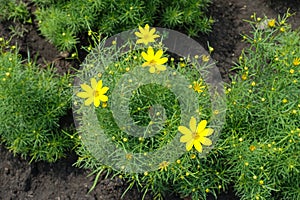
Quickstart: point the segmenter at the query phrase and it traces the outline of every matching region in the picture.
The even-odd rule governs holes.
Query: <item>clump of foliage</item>
[[[15,21],[18,20],[22,22],[24,22],[28,20],[30,15],[28,10],[27,9],[27,5],[21,0],[3,0],[5,1],[1,1],[0,8],[1,11],[0,16],[0,21],[7,20],[11,20]]]
[[[239,71],[236,76],[232,79],[232,84],[227,88],[228,98],[228,106],[226,131],[223,137],[227,144],[227,148],[223,153],[229,160],[229,169],[235,189],[242,200],[251,199],[300,199],[300,193],[300,90],[300,34],[299,29],[293,31],[290,26],[286,21],[290,15],[289,13],[282,18],[277,19],[262,19],[253,15],[250,22],[253,27],[253,32],[251,36],[245,35],[244,40],[251,45],[241,55],[238,63],[234,69]]]
[[[66,75],[60,76],[55,73],[55,70],[50,67],[43,69],[39,69],[35,63],[29,60],[24,62],[18,53],[16,46],[10,46],[8,40],[0,39],[0,122],[0,141],[10,150],[15,154],[19,154],[23,157],[29,157],[33,160],[44,160],[49,162],[53,162],[65,155],[66,151],[74,146],[72,136],[68,132],[68,128],[63,129],[60,125],[60,119],[67,111],[70,107],[71,91],[70,76]]]
[[[103,171],[126,180],[130,183],[128,189],[136,185],[142,188],[142,193],[152,192],[156,200],[160,199],[170,192],[175,192],[184,197],[192,193],[195,199],[204,198],[209,191],[214,192],[224,188],[226,183],[222,169],[221,157],[218,166],[212,167],[218,151],[211,152],[208,157],[205,157],[218,134],[218,125],[212,122],[224,113],[221,109],[212,111],[211,97],[209,91],[213,87],[205,82],[206,75],[213,65],[209,55],[180,56],[166,53],[168,48],[163,45],[165,37],[171,36],[162,30],[156,35],[146,24],[145,28],[139,27],[141,32],[136,34],[140,39],[132,36],[132,32],[122,34],[114,41],[104,40],[88,55],[78,76],[82,87],[76,86],[75,90],[74,104],[78,107],[73,111],[78,114],[77,121],[79,125],[78,130],[81,135],[82,141],[81,145],[77,152],[79,156],[77,166],[92,169],[98,178]],[[184,141],[180,141],[179,125],[189,127],[191,123],[191,116],[197,118],[197,124],[202,120],[207,120],[208,126],[216,130],[207,135],[207,139],[199,134],[202,142],[201,149],[185,147]],[[128,41],[120,44],[118,39],[123,39],[127,37]],[[159,106],[164,107],[163,111],[158,111]],[[151,51],[154,51],[156,56],[152,55]],[[200,65],[196,60],[201,60]],[[206,131],[212,131],[209,127]],[[127,49],[125,54],[123,49]],[[132,129],[134,134],[130,134]],[[192,141],[194,136],[190,136]]]
[[[216,145],[205,157],[195,151],[189,151],[173,162],[160,164],[158,170],[141,173],[127,173],[122,170],[114,170],[109,164],[105,165],[91,152],[87,141],[83,141],[82,146],[78,149],[79,159],[76,165],[93,169],[97,179],[103,171],[128,181],[129,189],[135,185],[140,187],[144,193],[151,192],[156,199],[161,199],[167,194],[174,192],[183,197],[189,196],[193,199],[205,199],[208,193],[216,194],[227,190],[229,185],[233,185],[236,192],[243,200],[292,199],[300,199],[299,183],[300,155],[299,143],[300,139],[300,102],[299,98],[300,62],[300,37],[299,30],[292,30],[286,19],[291,15],[287,13],[284,17],[276,19],[260,18],[253,15],[250,24],[254,27],[251,36],[245,35],[243,39],[251,45],[243,51],[234,69],[237,73],[232,78],[232,82],[226,86],[227,101],[226,124]],[[110,108],[109,103],[98,110],[98,122],[110,134],[109,139],[125,150],[139,150],[150,144],[143,138],[135,138],[114,130],[117,126],[114,122],[108,125],[106,121],[114,117],[108,113]],[[137,122],[143,122],[148,123],[149,118],[145,114],[149,110],[142,107],[141,103],[147,107],[147,100],[151,99],[151,95],[155,99],[165,98],[162,102],[173,105],[176,111],[177,103],[171,100],[170,95],[153,95],[145,90],[135,92],[131,100],[131,115],[136,116]],[[99,77],[104,78],[107,85],[116,83],[112,77],[117,76],[121,73],[132,70],[133,63],[139,62],[140,52],[125,57],[125,62],[119,60],[117,64],[107,65],[106,71],[99,73]],[[189,64],[179,61],[176,69],[191,78],[188,71],[180,71]],[[171,140],[168,135],[162,133],[158,139],[163,138],[158,144],[163,144],[164,139]],[[130,153],[124,157],[129,160],[134,158]],[[199,102],[209,102],[204,97],[200,97]],[[150,91],[159,90],[157,86]],[[93,70],[93,66],[87,63],[87,65]],[[213,113],[206,113],[206,117]],[[112,76],[106,80],[106,76]],[[170,129],[165,133],[171,133]],[[98,50],[103,53],[103,49]],[[98,60],[103,62],[103,58]]]
[[[177,1],[167,0],[141,0],[118,0],[114,1],[108,0],[74,0],[62,1],[40,0],[34,0],[38,8],[35,13],[39,24],[39,29],[44,36],[61,50],[71,50],[78,42],[79,38],[79,34],[92,30],[101,34],[107,36],[126,30],[134,28],[138,25],[143,25],[147,23],[170,28],[179,28],[186,31],[190,35],[195,35],[199,32],[208,32],[211,28],[212,20],[204,14],[210,1],[208,0],[195,0],[189,1],[181,0]]]

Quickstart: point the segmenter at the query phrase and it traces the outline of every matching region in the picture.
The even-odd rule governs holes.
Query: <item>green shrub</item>
[[[24,22],[27,20],[29,20],[29,11],[28,11],[26,6],[27,6],[23,1],[19,0],[2,0],[0,6],[1,13],[0,14],[0,21],[7,20],[12,20],[14,21],[19,20],[23,22]]]
[[[251,36],[244,36],[245,41],[251,45],[240,57],[239,62],[234,69],[239,71],[237,75],[232,80],[232,84],[228,88],[228,106],[226,131],[224,136],[229,148],[224,152],[230,161],[229,169],[236,191],[243,200],[250,199],[300,199],[300,143],[300,39],[300,29],[293,31],[285,21],[290,14],[277,20],[264,18],[264,19],[257,18],[253,14],[253,21],[249,22],[253,25],[253,32]]]
[[[39,29],[44,36],[61,50],[71,50],[78,41],[78,36],[91,29],[103,35],[108,36],[126,30],[134,28],[138,25],[143,25],[147,23],[172,28],[179,28],[186,31],[193,36],[200,32],[206,32],[210,31],[212,20],[205,16],[205,12],[210,0],[196,0],[188,1],[182,0],[178,1],[144,0],[143,1],[137,0],[118,0],[114,1],[108,0],[79,0],[59,1],[55,2],[48,0],[34,0],[38,7],[35,13],[39,24]]]
[[[59,119],[65,115],[70,106],[71,91],[70,76],[66,75],[60,76],[56,74],[54,69],[49,67],[45,69],[39,69],[36,64],[30,61],[26,61],[22,62],[21,58],[15,46],[9,47],[8,42],[0,37],[0,74],[1,78],[0,83],[0,138],[7,148],[15,154],[19,154],[24,157],[31,157],[31,160],[43,160],[53,162],[63,156],[66,150],[74,146],[72,138],[67,129],[63,130],[62,123]]]
[[[87,57],[83,65],[84,69],[77,74],[81,84],[81,89],[78,84],[74,91],[78,97],[74,96],[74,104],[78,106],[74,111],[78,114],[77,121],[80,125],[78,129],[82,139],[82,144],[77,151],[79,158],[76,166],[92,169],[94,173],[100,175],[103,171],[129,181],[129,189],[135,185],[141,188],[143,193],[151,192],[155,199],[161,199],[169,193],[173,192],[185,197],[193,193],[193,199],[205,198],[207,192],[216,192],[226,187],[226,179],[222,159],[215,165],[215,157],[219,154],[218,149],[212,151],[205,157],[211,147],[203,145],[203,151],[198,151],[194,149],[187,151],[184,144],[180,142],[178,128],[181,125],[189,126],[191,115],[199,120],[208,120],[208,127],[212,127],[216,131],[209,138],[214,142],[218,135],[219,124],[215,120],[225,112],[220,109],[212,111],[212,103],[211,90],[213,86],[206,83],[205,77],[213,65],[209,55],[203,53],[194,55],[177,55],[173,52],[168,52],[168,48],[174,45],[165,46],[164,42],[178,35],[171,35],[168,31],[160,30],[158,39],[147,37],[137,40],[132,31],[119,35],[115,41],[109,41],[103,40]],[[102,94],[103,91],[95,89],[95,83],[91,84],[91,77],[102,81],[103,87],[109,87],[104,90],[108,98],[108,102],[102,96],[104,103],[91,105],[95,94]],[[168,60],[165,64],[165,70],[156,69],[153,73],[151,63],[155,63],[158,58],[150,57],[148,41],[154,50],[163,59]],[[94,85],[93,92],[88,95],[83,90],[89,91],[87,85]],[[164,111],[157,111],[158,105],[164,108]],[[142,67],[146,60],[151,66]],[[84,102],[82,98],[89,98]],[[147,61],[146,51],[149,56]],[[179,51],[184,51],[181,47]],[[128,50],[124,54],[124,49]],[[213,94],[218,96],[218,92]],[[152,135],[148,136],[149,131]],[[120,42],[124,39],[124,43]]]
[[[140,187],[143,192],[152,192],[155,199],[161,199],[168,193],[174,192],[183,197],[189,196],[193,199],[205,199],[208,192],[215,195],[221,191],[226,191],[229,185],[233,185],[236,192],[243,200],[296,199],[300,198],[299,182],[300,156],[300,100],[299,96],[300,82],[300,30],[292,30],[287,22],[288,14],[282,18],[274,19],[258,18],[253,14],[253,21],[249,21],[253,26],[253,31],[250,36],[244,36],[244,40],[251,45],[243,51],[234,69],[236,73],[232,78],[232,82],[226,86],[227,101],[226,124],[214,148],[204,157],[195,151],[187,152],[175,161],[170,163],[161,163],[158,170],[141,173],[126,173],[102,162],[106,158],[95,158],[96,152],[100,155],[108,149],[100,149],[91,153],[91,146],[93,142],[100,146],[96,141],[97,135],[87,141],[85,133],[94,126],[89,123],[83,123],[87,126],[81,130],[83,134],[82,146],[78,150],[79,158],[77,165],[87,168],[91,168],[97,174],[94,187],[100,174],[105,171],[129,182],[128,190],[135,185]],[[121,131],[116,131],[117,127],[108,111],[112,108],[109,103],[107,107],[99,108],[98,123],[111,135],[107,138],[126,151],[143,149],[152,145],[145,140],[135,140]],[[127,67],[131,68],[135,63],[139,62],[140,54],[138,53],[127,58],[125,63],[120,59],[117,65],[102,65],[108,67],[99,74],[108,87],[118,82],[113,79],[126,71]],[[172,102],[168,95],[150,95],[143,92],[135,92],[131,100],[132,104],[142,108],[138,103],[147,104],[144,100],[152,97],[156,100],[162,98],[162,102],[172,105],[176,108],[176,102]],[[131,115],[140,114],[136,118],[138,122],[148,122],[144,112],[136,112]],[[155,144],[161,145],[166,138],[161,134]],[[105,49],[99,48],[99,52],[114,60]],[[177,71],[189,77],[191,72],[184,67],[184,71]],[[89,61],[93,62],[92,58],[96,58],[98,62],[105,62],[101,57],[91,56]],[[84,65],[90,69],[94,69],[92,64],[88,62]],[[201,97],[198,102],[208,102],[205,98]],[[204,117],[209,116],[213,113],[207,113]],[[150,90],[155,94],[156,88]],[[129,153],[126,158],[132,159]],[[88,115],[83,121],[89,119]],[[107,123],[110,119],[113,123]],[[172,133],[169,129],[166,133]]]

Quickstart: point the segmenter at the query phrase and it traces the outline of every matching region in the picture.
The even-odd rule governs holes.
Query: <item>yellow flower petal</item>
[[[92,78],[90,79],[92,88],[94,91],[97,87],[97,82],[95,78]],[[101,88],[102,86],[102,79],[101,81]],[[99,80],[99,82],[100,82],[100,81]],[[98,82],[98,84],[99,84],[99,83]]]
[[[94,99],[93,97],[90,97],[86,100],[85,100],[84,104],[87,106],[93,103]]]
[[[213,135],[211,134],[215,131],[213,129],[209,128],[206,129],[201,132],[201,136],[205,136],[203,137],[208,136]]]
[[[85,92],[79,92],[75,95],[81,98],[87,98],[91,96],[89,93]]]
[[[138,39],[136,42],[137,44],[144,43],[144,40],[142,39]]]
[[[168,60],[168,58],[164,57],[162,58],[157,60],[157,64],[161,65],[167,62]]]
[[[148,24],[146,24],[143,31],[145,32],[143,33],[147,32],[148,33],[150,28]]]
[[[180,126],[179,125],[178,130],[183,134],[191,135],[192,134],[191,130],[184,126]]]
[[[94,98],[94,105],[95,107],[99,107],[100,103],[100,102],[99,98]]]
[[[148,62],[146,62],[142,64],[142,67],[145,67],[150,66],[150,63]]]
[[[162,65],[158,65],[157,64],[156,69],[160,71],[165,71],[166,70],[166,66]]]
[[[101,94],[105,94],[109,89],[108,87],[103,87],[99,93]]]
[[[199,152],[202,153],[202,146],[199,141],[195,141],[194,144],[195,149]]]
[[[149,69],[150,74],[151,73],[155,73],[156,70],[154,66],[151,66]]]
[[[154,51],[152,47],[150,46],[149,46],[147,51],[148,57],[149,59],[149,57],[152,58],[154,57]],[[149,61],[148,59],[147,61]]]
[[[189,125],[190,127],[191,132],[194,133],[196,132],[196,119],[193,117],[191,117]]]
[[[155,32],[156,30],[157,29],[153,28],[149,31],[149,35],[151,35],[156,36],[152,34],[156,33]],[[147,25],[148,25],[148,24],[147,23]]]
[[[135,35],[138,37],[143,37],[143,36],[141,32],[135,32]],[[143,39],[138,39],[141,40]]]
[[[138,27],[141,34],[144,34],[144,28],[143,28],[140,26]]]
[[[80,85],[82,89],[86,91],[87,93],[92,94],[93,93],[93,89],[88,85],[86,84],[82,84]]]
[[[106,102],[108,101],[108,96],[104,95],[99,95],[98,99],[101,101]]]
[[[191,134],[186,134],[182,136],[181,135],[180,142],[185,143],[193,139]]]
[[[204,144],[202,145],[208,146],[212,145],[212,141],[208,138],[204,137],[202,137],[198,140],[200,140],[201,144]]]
[[[148,61],[149,59],[150,61],[148,54],[144,52],[141,53],[141,54],[144,60]]]
[[[162,50],[158,50],[155,54],[154,59],[156,60],[160,59],[163,54],[163,51]]]
[[[193,140],[192,140],[186,143],[186,150],[189,151],[192,149],[193,145]]]
[[[197,129],[197,133],[198,133],[202,132],[205,128],[207,124],[207,121],[205,120],[203,120],[198,124]]]
[[[94,88],[96,91],[100,91],[102,88],[102,80],[98,81],[98,84],[96,84],[96,87]]]

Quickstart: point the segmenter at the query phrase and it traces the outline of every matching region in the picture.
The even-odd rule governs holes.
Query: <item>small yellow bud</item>
[[[270,28],[275,27],[276,20],[274,19],[272,19],[268,21],[268,25]]]

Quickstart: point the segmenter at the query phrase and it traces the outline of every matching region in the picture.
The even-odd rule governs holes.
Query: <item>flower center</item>
[[[192,136],[194,140],[198,140],[200,137],[198,133],[196,132],[194,132]]]
[[[144,34],[144,40],[148,40],[150,36],[149,34]]]
[[[98,97],[99,95],[99,93],[96,89],[93,94],[95,96],[93,97]]]
[[[156,61],[153,59],[149,61],[149,65],[154,66],[156,65]]]

